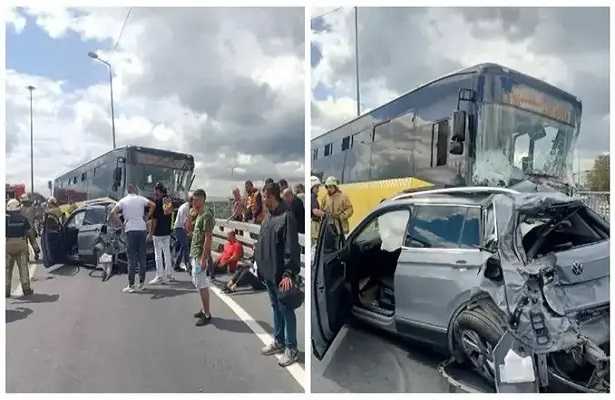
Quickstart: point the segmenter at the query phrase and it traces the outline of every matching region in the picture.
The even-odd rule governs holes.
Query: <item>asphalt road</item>
[[[436,369],[443,360],[441,356],[405,342],[399,339],[364,326],[346,325],[342,330],[327,353],[322,362],[312,356],[311,392],[316,393],[328,392],[339,393],[347,392],[356,393],[448,393],[448,385]]]
[[[126,275],[114,276],[107,282],[100,282],[100,272],[91,269],[66,266],[51,272],[41,266],[30,268],[34,273],[32,286],[36,294],[27,298],[6,299],[6,392],[151,392],[174,393],[215,392],[303,392],[305,384],[303,363],[286,368],[279,367],[275,358],[260,355],[263,342],[270,339],[272,318],[267,294],[247,292],[228,296],[219,293],[211,295],[212,324],[198,328],[192,315],[201,305],[187,273],[176,273],[177,282],[164,286],[149,287],[145,293],[125,294],[120,291],[127,283]],[[302,307],[297,313],[299,348],[304,349],[304,315]],[[18,273],[15,269],[13,280],[20,296]],[[153,279],[154,271],[148,271],[147,280]]]

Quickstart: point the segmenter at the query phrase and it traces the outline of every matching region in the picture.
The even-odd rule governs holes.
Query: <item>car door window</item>
[[[406,238],[406,246],[415,248],[468,249],[476,248],[480,242],[480,209],[476,207],[456,206],[421,205],[416,207],[409,232]]]
[[[410,209],[399,209],[380,214],[367,224],[359,234],[355,237],[354,242],[359,245],[370,242],[381,242],[381,249],[387,251],[393,251],[400,248],[403,245],[410,216]]]
[[[106,224],[106,212],[104,208],[92,208],[94,209],[89,209],[85,211],[85,216],[84,220],[83,225],[89,225]]]
[[[66,227],[68,228],[75,229],[79,229],[83,224],[85,214],[83,211],[75,214],[73,216],[67,223]]]

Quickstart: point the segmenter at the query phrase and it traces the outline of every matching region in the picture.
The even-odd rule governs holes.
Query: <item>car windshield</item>
[[[139,190],[140,193],[148,195],[154,192],[154,187],[158,182],[162,183],[167,190],[169,195],[175,198],[185,198],[187,194],[188,189],[192,176],[192,172],[188,170],[170,168],[162,166],[150,165],[137,165],[133,167],[133,180]]]
[[[574,145],[576,138],[576,128],[534,113],[508,106],[493,104],[483,104],[476,141],[476,163],[473,176],[475,184],[503,185],[508,186],[533,176],[541,176],[553,178],[560,182],[567,183],[571,182],[571,177]]]

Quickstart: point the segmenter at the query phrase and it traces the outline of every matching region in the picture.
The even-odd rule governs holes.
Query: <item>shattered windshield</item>
[[[475,184],[485,184],[509,186],[534,176],[554,178],[558,182],[569,183],[571,179],[574,145],[576,138],[576,128],[534,113],[508,106],[493,104],[483,104],[476,141],[476,163],[473,176]]]
[[[156,183],[160,182],[167,188],[168,194],[175,198],[185,198],[188,191],[188,186],[190,183],[192,175],[191,171],[160,166],[152,165],[137,165],[133,167],[133,181],[136,185],[140,193],[147,195],[153,194]]]

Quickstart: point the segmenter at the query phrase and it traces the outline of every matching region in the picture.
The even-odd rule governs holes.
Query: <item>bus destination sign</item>
[[[512,106],[528,111],[540,114],[560,122],[573,126],[574,124],[574,114],[571,104],[556,100],[551,97],[526,87],[516,86],[509,92],[503,94],[503,103]]]

